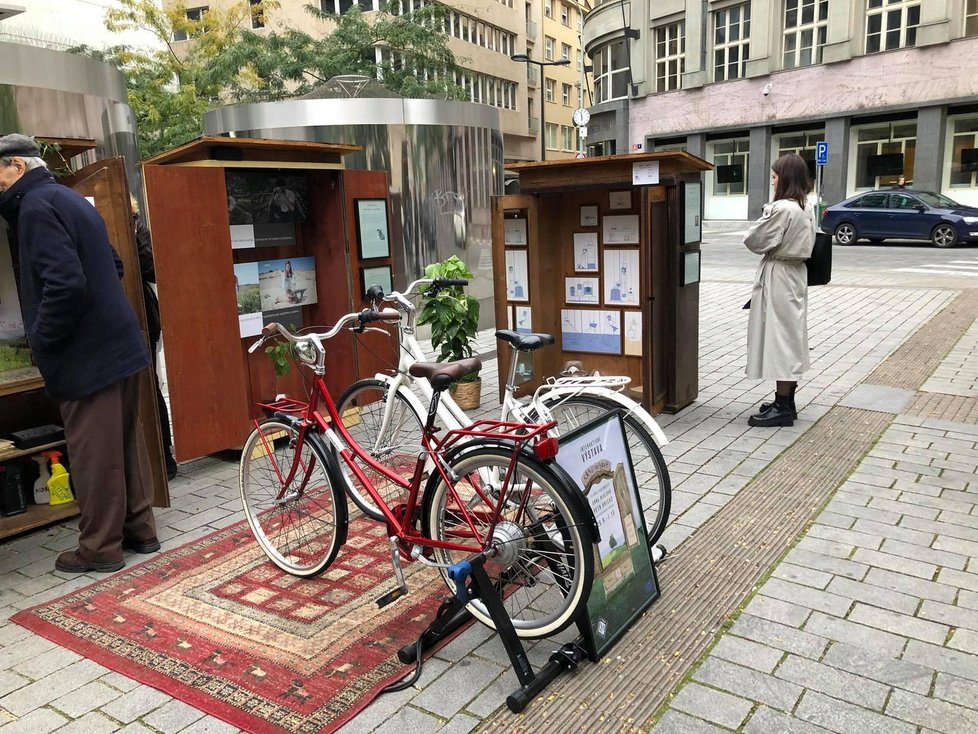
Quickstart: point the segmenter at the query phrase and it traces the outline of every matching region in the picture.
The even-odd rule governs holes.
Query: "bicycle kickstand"
[[[396,537],[390,537],[389,539],[392,563],[395,577],[398,583],[397,587],[391,591],[386,593],[377,599],[376,603],[379,608],[383,608],[393,602],[407,595],[409,591],[401,564],[400,552],[398,546],[398,542]]]

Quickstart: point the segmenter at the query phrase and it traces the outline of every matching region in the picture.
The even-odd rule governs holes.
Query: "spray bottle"
[[[48,462],[46,452],[45,454],[32,456],[31,459],[37,463],[39,472],[39,476],[34,483],[33,490],[33,496],[35,504],[40,505],[46,505],[50,503],[50,495],[48,487],[48,482],[51,478],[51,474],[48,467]]]
[[[72,502],[74,498],[69,485],[69,476],[67,471],[59,461],[61,453],[57,451],[48,451],[43,453],[44,456],[50,459],[51,465],[50,473],[51,475],[47,485],[48,487],[51,505],[58,505]]]

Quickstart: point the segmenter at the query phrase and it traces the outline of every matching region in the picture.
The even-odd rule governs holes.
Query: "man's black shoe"
[[[124,538],[122,542],[122,548],[140,554],[149,554],[161,550],[161,543],[156,537],[143,541],[139,541]]]

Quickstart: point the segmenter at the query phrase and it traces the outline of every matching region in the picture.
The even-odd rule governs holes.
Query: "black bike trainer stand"
[[[537,673],[533,671],[521,642],[496,590],[484,569],[486,556],[480,553],[449,567],[448,574],[456,585],[456,595],[445,599],[437,611],[435,619],[418,641],[400,649],[398,653],[399,660],[406,664],[414,663],[420,646],[422,652],[456,630],[472,617],[465,607],[473,597],[482,600],[503,643],[521,686],[506,698],[508,709],[515,713],[521,712],[531,700],[562,672],[575,670],[578,664],[591,656],[578,641],[565,644],[551,655],[547,664]],[[578,626],[584,634],[579,614]]]

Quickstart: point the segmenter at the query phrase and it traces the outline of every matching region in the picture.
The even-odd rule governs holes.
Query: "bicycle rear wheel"
[[[427,537],[443,541],[477,545],[473,527],[484,540],[483,549],[495,548],[496,553],[486,561],[485,570],[503,597],[503,603],[519,637],[531,639],[551,636],[570,625],[589,595],[595,569],[589,520],[570,493],[577,490],[567,487],[547,465],[522,453],[508,484],[503,485],[513,455],[512,448],[487,447],[472,450],[451,461],[451,469],[459,478],[451,488],[438,472],[429,479],[423,499],[422,528]],[[445,565],[470,558],[472,551],[433,550],[437,562]],[[473,600],[467,608],[479,621],[493,628],[493,622],[481,600]],[[501,493],[506,497],[498,524],[491,526],[493,510]],[[444,568],[440,569],[446,585],[455,590]]]
[[[389,384],[379,379],[365,379],[354,383],[341,396],[337,404],[338,411],[347,424],[347,430],[359,446],[381,464],[409,480],[413,474],[422,445],[423,422],[421,418],[400,391],[393,394],[387,430],[382,427],[389,394]],[[361,461],[360,467],[388,505],[393,507],[402,499],[403,489]],[[367,516],[382,522],[385,518],[368,493],[360,488],[355,478],[351,477],[346,489],[351,499]]]
[[[666,462],[652,435],[635,415],[628,414],[623,416],[624,428],[644,514],[649,544],[654,545],[662,534],[668,522],[671,503],[671,483]],[[558,392],[542,395],[542,400],[557,422],[559,432],[567,432],[623,407],[616,402],[601,396],[583,395],[562,396]]]
[[[334,559],[341,544],[347,521],[346,506],[341,492],[331,480],[327,460],[314,437],[308,436],[302,444],[301,453],[297,450],[297,434],[294,428],[280,420],[272,419],[264,422],[253,431],[245,443],[240,462],[239,483],[244,511],[255,538],[268,558],[285,572],[302,577],[313,577],[325,570]]]

